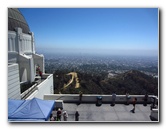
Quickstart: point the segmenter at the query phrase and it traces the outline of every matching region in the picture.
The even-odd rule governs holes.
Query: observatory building
[[[53,93],[53,75],[51,74],[45,74],[44,60],[44,56],[40,55],[35,52],[35,44],[34,33],[30,31],[30,29],[24,17],[18,9],[14,8],[9,8],[8,11],[8,98],[13,99],[25,99],[29,98],[36,97],[43,99],[43,95],[44,93],[51,94]]]
[[[91,95],[85,94],[81,95],[77,94],[54,94],[53,87],[53,74],[49,74],[45,73],[44,56],[36,53],[35,48],[35,42],[34,33],[30,31],[30,29],[24,17],[18,9],[14,8],[8,8],[8,99],[16,100],[20,101],[32,100],[34,102],[42,101],[37,99],[48,100],[52,100],[56,102],[54,107],[59,108],[68,112],[68,121],[74,121],[75,112],[78,111],[80,115],[79,121],[88,121],[119,122],[151,122],[152,119],[158,122],[159,116],[158,109],[158,97],[153,95],[149,95],[146,106],[144,106],[144,95],[130,95],[129,105],[125,105],[126,101],[126,95],[116,95],[115,105],[111,106],[110,104],[112,100],[112,95],[96,94]],[[130,111],[133,107],[132,102],[133,98],[137,98],[137,103],[135,113],[131,113]],[[154,101],[151,106],[151,101],[152,97]],[[8,117],[9,119],[10,112],[8,112]],[[11,105],[12,108],[16,105]],[[50,110],[48,114],[48,118],[49,116]],[[22,113],[21,111],[21,116],[23,116]]]

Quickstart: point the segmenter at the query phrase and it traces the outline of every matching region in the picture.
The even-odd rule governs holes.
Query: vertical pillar
[[[34,33],[32,32],[30,32],[31,38],[31,49],[33,54],[35,54],[35,46]]]
[[[30,67],[30,82],[33,82],[35,78],[36,73],[33,72],[35,71],[34,64],[34,59],[32,58],[30,58],[30,65],[29,63]]]
[[[16,40],[18,48],[18,53],[21,54],[22,53],[21,50],[21,46],[22,48],[21,44],[23,37],[22,33],[22,29],[18,27],[19,28],[15,28],[16,32]]]
[[[44,54],[43,57],[43,73],[45,73],[45,63]]]

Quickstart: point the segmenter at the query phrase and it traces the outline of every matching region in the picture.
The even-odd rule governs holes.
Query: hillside
[[[63,87],[66,84],[70,81],[71,77],[72,76],[67,76],[67,72],[68,73],[65,69],[64,71],[55,71],[54,76],[54,93],[58,93],[60,92],[66,94],[72,94],[79,93],[79,91],[81,91],[85,94],[112,94],[113,90],[114,91],[118,94],[125,94],[127,90],[130,94],[143,94],[147,91],[150,94],[158,95],[158,79],[156,78],[154,78],[143,73],[135,70],[131,70],[127,72],[120,74],[112,78],[108,78],[108,73],[96,74],[90,74],[78,72],[77,73],[80,85],[80,87],[79,88],[75,88],[76,83],[74,79],[71,85],[64,89]]]

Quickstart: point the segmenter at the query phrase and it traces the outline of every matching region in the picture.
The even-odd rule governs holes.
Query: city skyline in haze
[[[158,17],[158,8],[19,8],[19,9],[25,18],[29,26],[31,31],[34,32],[35,36],[36,51],[46,53],[73,53],[77,54],[80,53],[101,54],[124,55],[158,56],[159,47],[158,24],[159,24]]]

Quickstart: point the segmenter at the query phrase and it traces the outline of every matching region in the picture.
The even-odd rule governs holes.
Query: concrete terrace
[[[97,106],[94,104],[80,104],[80,105],[68,103],[64,103],[63,111],[64,110],[66,110],[68,114],[68,121],[75,121],[75,112],[78,111],[80,115],[79,117],[79,121],[84,122],[93,122],[97,121],[106,122],[135,122],[133,121],[140,122],[152,122],[150,118],[151,111],[150,108],[150,104],[146,105],[148,106],[143,106],[143,104],[136,104],[135,113],[131,113],[133,112],[129,111],[133,109],[133,105],[132,104],[128,105],[122,104],[115,104],[115,106],[110,106],[110,104],[102,104],[101,106]],[[63,117],[62,120],[63,122]]]
[[[129,105],[126,105],[126,96],[124,95],[117,95],[116,98],[115,105],[113,106],[110,105],[112,99],[112,95],[85,95],[85,93],[82,97],[81,103],[79,105],[79,94],[55,94],[51,95],[44,95],[44,99],[47,100],[55,100],[56,104],[55,103],[56,108],[61,108],[66,111],[67,111],[68,115],[68,122],[76,122],[75,119],[75,112],[78,111],[80,115],[79,118],[79,122],[159,122],[158,117],[159,119],[158,112],[158,105],[156,109],[151,109],[151,100],[156,96],[150,95],[149,94],[148,102],[147,106],[143,106],[144,100],[143,101],[144,95],[131,95],[130,94],[131,98],[129,101]],[[134,97],[137,97],[137,101],[135,109],[135,113],[130,112],[133,108],[133,106],[132,101]],[[100,106],[96,106],[96,98],[99,96],[103,97],[102,98],[102,102]],[[154,121],[151,120],[154,115],[156,120]],[[156,98],[156,103],[158,100],[158,98]],[[62,116],[62,120],[63,122],[63,118]]]

